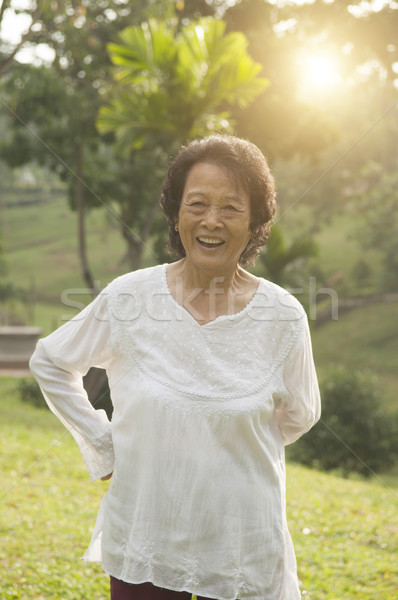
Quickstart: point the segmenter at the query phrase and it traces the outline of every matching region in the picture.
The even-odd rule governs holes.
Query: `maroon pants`
[[[191,600],[191,593],[184,591],[180,592],[163,588],[155,587],[152,583],[132,584],[124,582],[111,576],[110,579],[110,596],[111,600]],[[196,600],[211,600],[206,598],[198,596]]]

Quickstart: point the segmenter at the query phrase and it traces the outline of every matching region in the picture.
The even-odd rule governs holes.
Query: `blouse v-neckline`
[[[201,328],[199,329],[209,328],[210,326],[217,325],[225,320],[232,321],[242,317],[254,302],[259,293],[262,282],[262,279],[258,278],[258,285],[254,293],[249,301],[241,310],[236,313],[228,314],[222,314],[207,322],[202,324],[182,305],[175,299],[168,285],[167,270],[168,263],[162,264],[163,270],[163,284],[169,299],[175,306],[193,322],[194,326]]]

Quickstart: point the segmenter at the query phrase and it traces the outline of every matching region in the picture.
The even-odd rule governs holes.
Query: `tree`
[[[28,49],[33,51],[39,44],[44,44],[55,52],[55,62],[65,67],[66,61],[75,58],[75,53],[70,51],[75,42],[76,36],[89,39],[91,50],[99,51],[102,59],[104,52],[104,47],[101,43],[104,33],[109,32],[110,26],[115,32],[121,29],[129,23],[138,22],[154,15],[164,17],[175,11],[168,0],[157,0],[156,4],[142,0],[105,0],[98,2],[91,0],[33,0],[21,3],[16,0],[2,0],[0,7],[0,28],[5,25],[8,13],[24,18],[24,23],[28,22],[24,32],[15,40],[0,39],[0,76],[15,68],[18,64],[17,60],[19,51]],[[88,47],[83,44],[82,48],[83,52]],[[67,39],[66,31],[71,38]],[[70,50],[65,52],[65,47]]]
[[[203,18],[184,25],[177,30],[178,23],[152,20],[124,30],[119,36],[118,43],[108,45],[112,61],[117,67],[114,86],[111,91],[108,103],[99,110],[98,127],[103,134],[114,134],[121,157],[128,161],[130,172],[141,176],[141,188],[145,167],[156,175],[159,165],[165,166],[167,156],[190,138],[231,127],[229,107],[233,105],[246,106],[268,83],[258,76],[261,67],[251,59],[246,50],[247,43],[245,37],[237,32],[225,35],[225,22],[211,18]],[[132,188],[127,201],[125,196],[118,200],[122,231],[127,243],[132,268],[138,268],[158,213],[158,199],[155,193],[149,203],[143,204],[138,190]]]
[[[249,51],[256,61],[261,63],[270,80],[270,86],[266,93],[259,95],[250,107],[235,115],[238,133],[250,139],[258,145],[268,157],[290,159],[295,156],[315,158],[325,148],[336,140],[336,130],[332,116],[318,107],[309,104],[300,99],[297,92],[298,84],[298,77],[296,61],[298,50],[304,46],[307,40],[289,31],[282,35],[277,32],[278,21],[286,22],[289,18],[283,11],[282,3],[273,4],[259,0],[243,0],[237,2],[226,11],[224,16],[229,31],[239,30],[245,33],[249,42]],[[296,10],[290,5],[291,12]]]
[[[6,42],[4,40],[0,40],[0,76],[4,74],[13,67],[13,63],[16,55],[32,38],[34,34],[34,29],[39,20],[41,12],[42,6],[44,2],[40,0],[22,9],[14,9],[14,3],[10,0],[3,0],[0,7],[0,29],[4,24],[7,10],[14,10],[18,13],[23,12],[26,16],[30,18],[30,24],[20,38],[16,43]]]
[[[77,209],[79,246],[83,278],[91,289],[95,288],[93,278],[89,268],[85,240],[84,216],[86,210],[84,205],[85,189],[85,154],[95,149],[95,130],[93,122],[83,118],[89,99],[82,91],[54,75],[54,70],[44,66],[37,68],[30,65],[25,65],[10,73],[6,81],[5,89],[9,99],[10,112],[13,119],[13,127],[9,127],[6,135],[0,143],[0,157],[13,167],[36,160],[58,172],[61,178],[67,182],[71,206]],[[77,102],[82,110],[75,115]]]
[[[0,143],[0,157],[13,167],[34,160],[55,170],[68,185],[69,201],[78,216],[79,253],[83,278],[88,286],[96,293],[94,277],[91,272],[86,246],[85,215],[89,207],[106,205],[107,201],[98,185],[94,185],[98,174],[97,156],[109,155],[108,140],[99,138],[95,125],[96,114],[102,101],[102,95],[110,81],[110,62],[106,46],[126,24],[149,13],[145,0],[133,4],[115,0],[79,2],[75,0],[39,2],[34,24],[30,29],[29,43],[33,45],[43,43],[53,50],[55,57],[51,65],[35,66],[31,64],[24,65],[8,61],[8,73],[3,78],[3,95],[9,108],[8,116],[10,123]],[[164,0],[153,7],[157,14],[162,14],[169,10],[169,3]]]
[[[373,10],[370,3],[360,3],[360,8],[352,2],[345,1],[300,3],[286,2],[269,3],[262,0],[240,0],[223,13],[229,29],[243,31],[249,41],[249,50],[254,59],[261,63],[271,82],[267,92],[259,95],[250,107],[236,115],[237,133],[253,140],[271,160],[277,176],[280,203],[287,209],[299,201],[310,206],[314,219],[314,227],[318,228],[333,215],[346,209],[347,201],[345,190],[356,181],[360,169],[372,158],[388,166],[388,171],[396,168],[396,151],[397,121],[394,109],[390,110],[397,97],[397,92],[392,83],[396,75],[397,46],[393,40],[398,23],[398,10],[388,3],[380,10]],[[317,59],[324,53],[330,53],[340,65],[341,82],[323,90],[316,102],[315,94],[299,94],[306,73],[297,61],[302,51]]]
[[[290,31],[292,35],[298,42],[300,38],[314,43],[313,48],[325,46],[333,47],[340,55],[344,56],[345,74],[351,74],[356,66],[376,61],[383,69],[390,82],[397,78],[393,65],[398,61],[398,48],[396,44],[396,33],[398,26],[398,12],[396,4],[391,2],[386,2],[381,5],[371,2],[365,3],[358,0],[356,4],[350,0],[335,0],[331,2],[325,2],[321,0],[316,0],[312,3],[302,3],[294,5],[290,3],[282,4],[280,8],[279,19],[289,19],[293,22]]]

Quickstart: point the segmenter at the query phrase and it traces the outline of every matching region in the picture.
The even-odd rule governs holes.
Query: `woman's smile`
[[[199,244],[205,248],[212,249],[216,249],[223,245],[225,242],[222,240],[217,239],[204,236],[200,236],[196,238],[198,239]]]

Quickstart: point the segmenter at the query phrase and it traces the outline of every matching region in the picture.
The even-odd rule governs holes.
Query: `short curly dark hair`
[[[259,254],[261,248],[266,242],[269,236],[271,223],[276,211],[276,197],[274,180],[264,156],[257,146],[247,140],[235,136],[223,134],[217,134],[201,139],[193,140],[183,147],[170,165],[162,186],[160,204],[168,222],[169,230],[169,238],[168,249],[174,254],[181,258],[185,256],[185,250],[182,244],[179,233],[175,230],[185,185],[188,174],[194,165],[198,163],[211,163],[227,170],[245,190],[249,194],[251,219],[250,225],[251,237],[238,262],[243,266],[252,265]]]

